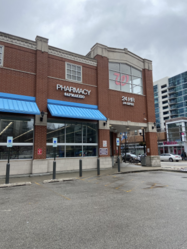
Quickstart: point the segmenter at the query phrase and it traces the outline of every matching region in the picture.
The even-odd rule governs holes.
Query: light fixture
[[[103,121],[103,126],[107,125],[107,119],[104,123]]]
[[[43,110],[41,113],[40,120],[42,123],[44,115],[45,114]]]
[[[127,127],[125,128],[128,130],[131,128]]]
[[[154,121],[152,128],[153,130],[156,126],[156,123]]]

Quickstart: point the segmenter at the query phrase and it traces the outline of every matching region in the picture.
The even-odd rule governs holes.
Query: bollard
[[[97,162],[97,175],[100,175],[100,159],[98,157]]]
[[[120,160],[118,156],[118,172],[120,172]]]
[[[53,179],[56,179],[56,161],[53,161]]]
[[[79,163],[79,177],[82,177],[82,160],[80,158]]]
[[[9,184],[9,177],[10,169],[10,165],[8,162],[6,165],[6,179],[5,183],[8,184]]]

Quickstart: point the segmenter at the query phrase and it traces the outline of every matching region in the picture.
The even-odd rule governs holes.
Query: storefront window
[[[109,62],[109,88],[115,90],[132,93],[139,94],[143,95],[142,78],[142,72],[126,64]]]
[[[76,157],[93,156],[97,156],[97,150],[98,146],[97,141],[97,136],[98,132],[97,123],[85,123],[87,122],[81,123],[74,122],[69,123],[67,122],[61,123],[57,123],[57,121],[51,120],[49,120],[47,124],[47,158],[52,158],[54,155],[52,144],[53,137],[56,137],[58,140],[58,145],[56,155],[56,157]]]
[[[7,137],[9,136],[13,137],[13,147],[10,148],[10,159],[28,159],[32,158],[33,154],[33,142],[34,126],[34,122],[33,118],[24,118],[0,117],[0,159],[7,159],[8,155],[7,141]]]

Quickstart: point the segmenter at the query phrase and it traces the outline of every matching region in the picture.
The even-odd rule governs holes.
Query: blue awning
[[[40,111],[35,101],[35,97],[26,96],[22,95],[12,94],[4,93],[0,93],[0,112],[5,112],[16,113],[27,114],[40,115]]]
[[[98,109],[98,107],[94,105],[89,105],[76,103],[72,102],[60,101],[48,99],[48,108],[52,116],[70,118],[82,119],[97,120],[101,120],[106,121],[107,119]]]

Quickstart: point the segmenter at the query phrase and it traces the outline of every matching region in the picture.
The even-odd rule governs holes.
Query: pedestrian
[[[182,160],[184,160],[184,152],[183,150],[181,154]]]
[[[184,161],[186,158],[186,152],[184,150]]]

